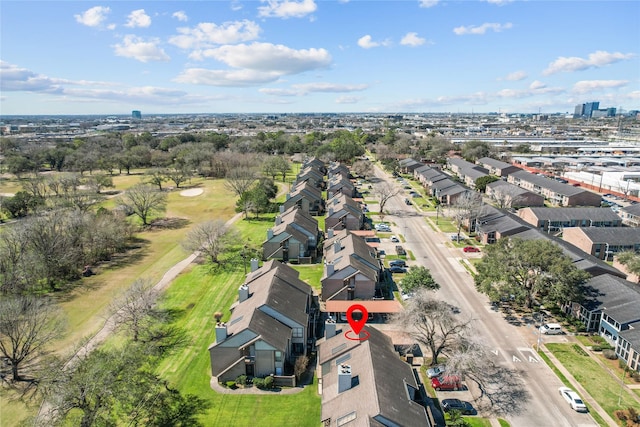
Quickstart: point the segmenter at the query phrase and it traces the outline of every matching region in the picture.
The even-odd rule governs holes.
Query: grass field
[[[639,408],[638,403],[627,394],[626,390],[621,392],[621,388],[615,379],[606,373],[590,356],[586,356],[578,353],[572,344],[563,344],[552,343],[545,345],[563,365],[587,391],[609,415],[613,416],[613,412],[618,409],[623,409],[629,407]],[[618,406],[618,398],[621,398],[621,404]]]

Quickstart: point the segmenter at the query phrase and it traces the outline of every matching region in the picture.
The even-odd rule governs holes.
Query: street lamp
[[[543,309],[544,311],[544,307],[542,304],[539,308],[539,316],[540,324],[538,327],[538,335],[536,348],[536,352],[539,352],[539,349],[541,341],[541,330],[544,320],[544,314]]]
[[[244,273],[245,277],[247,273],[246,258],[246,252],[247,246],[246,243],[243,247],[241,257],[242,255],[243,261]]]

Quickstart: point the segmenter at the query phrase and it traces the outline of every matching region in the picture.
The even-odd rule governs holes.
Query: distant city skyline
[[[131,115],[134,109],[145,115],[192,113],[380,113],[384,112],[431,113],[573,113],[577,104],[599,102],[600,108],[640,110],[640,1],[513,1],[507,0],[465,1],[411,0],[403,1],[309,0],[152,2],[148,1],[1,1],[0,115],[65,115],[104,114]]]

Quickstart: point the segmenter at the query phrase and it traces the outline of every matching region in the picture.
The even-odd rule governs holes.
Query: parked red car
[[[463,388],[460,377],[455,375],[442,375],[431,379],[431,384],[434,389],[439,391],[442,390],[455,391],[459,390]]]
[[[467,246],[463,248],[464,253],[465,252],[480,252],[480,249],[476,247],[472,246]]]

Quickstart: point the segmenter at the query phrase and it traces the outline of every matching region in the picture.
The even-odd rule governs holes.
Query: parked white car
[[[541,333],[547,335],[553,335],[562,334],[562,330],[561,325],[560,325],[556,323],[549,323],[539,327]]]
[[[391,230],[390,226],[387,224],[383,223],[379,223],[374,226],[375,230],[377,231],[390,232]]]
[[[560,394],[569,404],[571,408],[578,412],[587,412],[587,407],[577,393],[571,389],[567,387],[560,387],[558,390]]]

